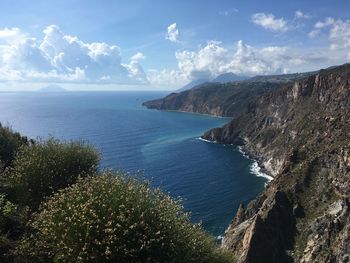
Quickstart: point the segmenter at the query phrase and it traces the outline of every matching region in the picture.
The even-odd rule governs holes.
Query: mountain
[[[245,80],[250,78],[246,76],[240,76],[235,74],[231,72],[228,73],[225,73],[218,76],[211,81],[211,82],[228,83],[226,82],[240,81]]]
[[[181,92],[172,93],[163,98],[145,102],[142,104],[151,109],[184,111],[205,114],[209,114],[217,116],[236,117],[247,110],[247,107],[252,100],[261,95],[267,92],[280,87],[295,80],[307,77],[316,73],[314,72],[309,72],[305,73],[301,73],[265,76],[257,76],[246,80],[222,83],[216,82],[206,82]]]
[[[232,82],[223,84],[217,83],[205,83],[195,88],[178,93],[173,93],[163,98],[145,102],[142,104],[150,109],[167,110],[173,110],[191,112],[205,114],[209,114],[217,116],[237,116],[246,110],[248,104],[255,97],[280,86],[278,83],[259,82],[245,83]]]
[[[52,84],[53,85],[49,85],[38,90],[40,92],[66,92],[66,89],[65,89],[60,86]]]
[[[295,73],[290,74],[272,75],[261,75],[255,76],[251,78],[246,80],[248,82],[272,82],[285,83],[290,82],[295,80],[304,78],[318,73],[318,71],[311,71],[313,72]]]
[[[194,88],[200,88],[202,84],[213,83],[217,83],[240,82],[269,82],[284,83],[292,81],[312,75],[317,73],[317,71],[312,72],[298,73],[289,74],[275,75],[264,75],[251,77],[237,75],[231,72],[226,73],[222,74],[211,80],[209,79],[200,79],[194,80],[174,92],[177,93]]]
[[[287,83],[262,95],[250,103],[247,111],[223,127],[210,130],[203,135],[204,139],[241,146],[243,150],[258,161],[263,169],[274,177],[263,192],[245,207],[241,204],[234,219],[226,231],[222,244],[223,247],[234,252],[238,262],[256,263],[265,262],[348,262],[350,247],[350,144],[349,136],[350,124],[350,63],[341,66],[324,70],[292,83]]]
[[[187,84],[181,88],[175,91],[176,93],[180,92],[194,88],[194,87],[199,85],[210,81],[209,79],[198,79],[194,80]]]

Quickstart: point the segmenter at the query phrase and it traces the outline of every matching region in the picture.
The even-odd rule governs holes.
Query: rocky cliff
[[[143,105],[149,108],[163,110],[171,110],[191,112],[204,114],[208,114],[216,116],[228,116],[230,117],[237,116],[246,111],[248,105],[250,101],[260,95],[277,88],[280,87],[280,83],[260,82],[243,82],[245,83],[236,82],[234,83],[227,83],[223,84],[217,83],[206,83],[189,90],[178,93],[173,93],[163,98],[155,100],[144,102]]]
[[[239,262],[350,262],[350,201],[350,77],[350,65],[343,66],[321,71],[316,74],[264,94],[249,104],[247,112],[232,121],[223,127],[211,130],[204,134],[203,138],[220,142],[242,145],[243,149],[258,160],[261,166],[274,177],[263,193],[245,207],[241,206],[232,222],[226,231],[222,246],[234,252]]]

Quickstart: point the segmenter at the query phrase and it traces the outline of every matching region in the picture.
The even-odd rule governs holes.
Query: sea
[[[142,102],[165,96],[167,92],[106,92],[95,92],[68,92],[52,93],[28,92],[0,93],[0,122],[31,138],[44,139],[53,136],[62,140],[82,140],[96,147],[102,155],[101,169],[113,169],[140,176],[151,181],[154,187],[159,187],[173,197],[182,199],[185,210],[191,214],[191,220],[195,223],[201,222],[204,229],[219,239],[233,218],[240,203],[246,204],[262,191],[268,179],[260,172],[256,162],[245,155],[235,146],[202,141],[199,136],[209,129],[222,126],[231,119],[179,112],[151,110],[142,106]]]

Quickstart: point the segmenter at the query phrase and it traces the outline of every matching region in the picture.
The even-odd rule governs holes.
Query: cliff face
[[[145,102],[143,105],[149,108],[163,110],[173,110],[191,112],[204,114],[208,114],[216,116],[237,116],[242,113],[245,112],[250,101],[258,96],[274,89],[281,85],[278,83],[260,82],[248,83],[238,83],[227,83],[223,84],[217,83],[206,83],[195,88],[178,93],[172,93],[164,98]]]
[[[317,74],[265,94],[249,104],[247,112],[223,127],[211,130],[204,134],[203,138],[220,142],[242,145],[245,150],[257,159],[262,167],[275,177],[262,194],[245,207],[241,206],[235,218],[227,229],[222,246],[233,251],[241,262],[350,262],[350,219],[349,215],[350,177],[350,65],[345,65],[329,70],[322,70]]]

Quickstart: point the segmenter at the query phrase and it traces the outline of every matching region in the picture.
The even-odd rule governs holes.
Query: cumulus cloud
[[[140,61],[146,58],[141,52],[138,52],[130,58],[130,63],[128,64],[123,64],[123,65],[128,71],[129,72],[128,75],[131,79],[137,80],[137,81],[142,83],[143,81],[147,79],[147,77],[143,69],[140,64]]]
[[[170,25],[169,25],[167,29],[166,39],[167,39],[172,42],[179,42],[178,37],[179,39],[179,30],[177,29],[177,25],[178,24],[174,23]]]
[[[275,18],[273,14],[257,13],[255,15],[254,13],[251,17],[252,22],[266,29],[272,30],[273,31],[277,31],[284,32],[288,30],[288,26],[286,21],[282,18]]]
[[[20,29],[18,28],[14,28],[8,29],[10,28],[5,28],[1,30],[0,31],[0,43],[4,43],[13,44],[20,42],[26,37],[26,34],[22,33]]]
[[[29,37],[28,34],[22,33],[20,29],[16,28],[0,30],[0,80],[5,81],[18,80],[16,81],[37,82],[73,82],[134,84],[147,83],[148,81],[140,63],[144,56],[140,53],[135,54],[130,60],[130,64],[122,64],[120,48],[115,45],[110,45],[101,42],[85,43],[77,37],[64,34],[57,25],[50,25],[43,30],[44,35],[43,39],[37,39]]]
[[[254,76],[254,75],[277,74],[296,72],[300,72],[304,70],[309,70],[310,67],[319,68],[329,61],[321,54],[324,52],[308,51],[303,51],[284,46],[270,46],[258,48],[245,44],[241,39],[232,48],[224,47],[221,42],[213,41],[209,41],[204,47],[200,47],[197,51],[191,51],[187,50],[177,51],[175,55],[178,62],[178,68],[175,70],[153,70],[148,73],[148,77],[151,83],[157,85],[161,85],[165,83],[172,86],[180,86],[197,79],[212,79],[223,73],[232,72],[236,74]]]

